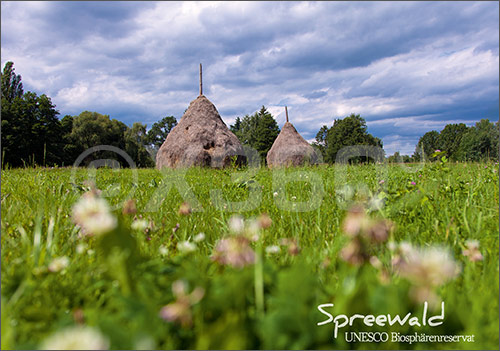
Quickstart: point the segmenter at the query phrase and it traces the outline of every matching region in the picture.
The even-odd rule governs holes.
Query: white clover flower
[[[64,256],[53,259],[51,262],[48,266],[48,270],[55,273],[59,272],[68,267],[69,263],[69,258],[65,256]]]
[[[187,282],[178,280],[172,284],[172,291],[177,300],[165,306],[161,309],[159,314],[162,319],[171,322],[177,322],[186,327],[192,325],[192,316],[191,307],[202,299],[205,293],[204,289],[200,287],[196,287],[190,294],[187,294]]]
[[[267,252],[265,253],[271,254],[275,254],[280,252],[280,247],[276,245],[270,245],[272,246],[267,246],[265,250]]]
[[[180,207],[177,214],[186,216],[190,214],[191,214],[192,210],[190,206],[187,202],[183,202]]]
[[[404,241],[399,244],[399,249],[402,254],[407,255],[415,255],[415,248],[408,242]]]
[[[237,268],[242,268],[255,262],[255,254],[249,243],[249,239],[242,235],[237,236],[232,236],[219,240],[215,248],[211,259],[221,264],[228,265]]]
[[[77,245],[76,250],[77,253],[80,254],[84,253],[87,247],[88,246],[84,243],[81,243]]]
[[[391,252],[396,250],[398,246],[397,245],[394,241],[389,241],[387,244],[388,249],[391,251]]]
[[[246,232],[246,235],[254,242],[259,240],[261,227],[259,222],[256,218],[251,220],[247,221],[245,228]]]
[[[258,218],[258,223],[261,229],[265,229],[270,227],[272,224],[272,220],[268,214],[264,212]]]
[[[162,244],[159,248],[159,251],[160,255],[164,256],[168,255],[168,253],[169,251],[167,247],[163,245]]]
[[[193,243],[188,241],[182,241],[177,244],[177,248],[180,252],[185,253],[187,253],[192,252],[196,250],[196,244]]]
[[[232,234],[237,235],[242,235],[248,238],[252,241],[258,241],[260,236],[260,232],[262,228],[260,218],[253,218],[245,220],[242,216],[238,215],[234,215],[229,219],[228,226]]]
[[[383,267],[383,265],[381,261],[375,256],[371,256],[369,260],[370,264],[375,268],[378,269],[382,269]]]
[[[374,196],[369,200],[368,205],[369,209],[373,211],[380,210],[382,209],[384,204],[384,200],[378,197],[379,196]]]
[[[91,327],[78,326],[74,327],[70,327],[57,332],[46,339],[41,345],[40,349],[47,350],[107,350],[109,347],[109,340],[96,329]]]
[[[234,215],[229,219],[228,226],[230,231],[236,234],[241,234],[243,231],[245,226],[244,219],[241,215]]]
[[[402,259],[396,267],[399,274],[415,285],[419,286],[434,287],[439,286],[456,277],[459,271],[459,267],[455,262],[448,251],[439,247],[433,247],[424,249],[411,249],[405,252],[401,249]]]
[[[273,195],[273,197],[277,197],[278,196],[278,192],[274,192]]]
[[[200,242],[204,240],[205,240],[205,234],[202,232],[201,232],[198,234],[193,238],[194,242]]]
[[[143,219],[139,219],[134,221],[133,222],[131,225],[131,229],[138,231],[143,231],[148,227],[149,223],[147,220]]]
[[[111,213],[108,203],[103,199],[98,197],[92,193],[86,193],[73,207],[73,218],[76,224],[80,226],[86,235],[100,235],[108,232],[116,228],[117,224],[117,220]]]
[[[465,243],[466,247],[462,252],[462,254],[467,257],[472,262],[480,261],[483,260],[483,256],[479,249],[479,242],[476,240],[469,240]]]

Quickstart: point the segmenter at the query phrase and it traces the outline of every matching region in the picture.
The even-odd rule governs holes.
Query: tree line
[[[149,131],[144,123],[134,123],[131,127],[107,115],[96,112],[84,111],[77,116],[66,115],[60,120],[59,114],[50,98],[44,94],[39,96],[33,92],[24,92],[21,76],[15,73],[13,62],[7,62],[1,75],[1,132],[2,166],[19,167],[31,165],[54,166],[71,166],[82,152],[96,145],[111,145],[125,151],[132,159],[138,167],[154,167],[156,153],[178,120],[173,116],[167,116],[152,125]],[[499,145],[499,123],[493,124],[486,118],[469,127],[462,123],[446,125],[441,132],[433,131],[427,132],[420,138],[413,155],[401,155],[397,152],[387,158],[389,162],[417,162],[430,159],[435,150],[445,151],[449,159],[459,161],[497,160]],[[323,125],[316,135],[313,145],[326,163],[334,163],[340,150],[345,147],[355,145],[363,145],[383,147],[382,140],[368,133],[365,119],[358,114],[351,114],[343,118],[335,119],[331,127]],[[242,144],[256,150],[263,161],[280,131],[278,124],[270,112],[263,105],[260,110],[251,115],[236,118],[230,129],[238,138]],[[96,159],[117,157],[104,151],[92,155],[85,159],[86,164]],[[360,156],[350,161],[357,162],[367,162],[368,158]]]
[[[499,122],[493,123],[486,119],[482,119],[473,126],[469,127],[462,123],[456,124],[448,124],[440,132],[433,130],[424,134],[419,140],[412,158],[415,161],[430,160],[433,153],[437,150],[444,151],[449,159],[453,161],[481,161],[498,160],[499,154]]]
[[[48,96],[44,94],[39,96],[33,92],[24,92],[21,75],[16,74],[13,62],[7,62],[1,75],[1,128],[2,166],[18,167],[38,165],[47,166],[71,166],[80,154],[91,147],[99,145],[109,145],[117,147],[125,151],[132,159],[138,167],[153,167],[155,154],[172,128],[178,123],[174,116],[168,116],[153,125],[147,132],[147,125],[140,123],[135,123],[130,127],[123,123],[106,115],[95,112],[85,111],[76,116],[66,115],[61,119],[58,118],[59,112]],[[92,160],[109,156],[109,152],[102,152],[91,155],[84,161],[88,164]]]

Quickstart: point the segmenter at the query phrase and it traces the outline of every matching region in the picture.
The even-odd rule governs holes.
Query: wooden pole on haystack
[[[199,71],[200,79],[199,77],[200,83],[199,83],[200,85],[200,93],[198,94],[203,95],[202,79],[202,65],[200,62]]]
[[[288,106],[285,106],[286,118],[286,122],[289,122],[288,114],[287,107]]]

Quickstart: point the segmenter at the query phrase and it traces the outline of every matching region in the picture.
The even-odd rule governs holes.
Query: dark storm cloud
[[[219,2],[215,3],[129,2],[2,2],[2,65],[8,60],[15,61],[16,72],[22,74],[26,89],[48,94],[63,114],[77,114],[86,109],[108,114],[130,125],[135,121],[150,124],[166,115],[180,117],[197,93],[198,62],[204,63],[204,92],[213,101],[228,125],[238,116],[253,113],[265,104],[281,125],[284,121],[283,105],[287,104],[293,123],[306,139],[313,139],[319,128],[351,113],[359,113],[367,120],[368,131],[383,138],[388,154],[398,150],[411,153],[419,136],[431,129],[440,130],[447,123],[462,121],[470,125],[481,118],[498,119],[498,2]]]

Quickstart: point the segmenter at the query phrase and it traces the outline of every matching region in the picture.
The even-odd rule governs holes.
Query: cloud
[[[25,89],[50,95],[62,115],[92,110],[108,114],[130,125],[135,121],[150,124],[169,114],[180,117],[198,91],[198,62],[204,62],[204,92],[215,104],[228,125],[237,117],[253,113],[264,104],[274,114],[280,126],[284,123],[283,105],[288,105],[291,120],[306,140],[312,140],[322,125],[332,125],[334,119],[356,112],[366,119],[369,132],[382,138],[387,152],[411,153],[419,137],[431,129],[441,130],[445,124],[460,121],[470,125],[482,118],[498,119],[499,65],[498,3],[488,2],[200,2],[1,2],[2,65],[9,60],[14,61],[16,72],[22,75]]]

